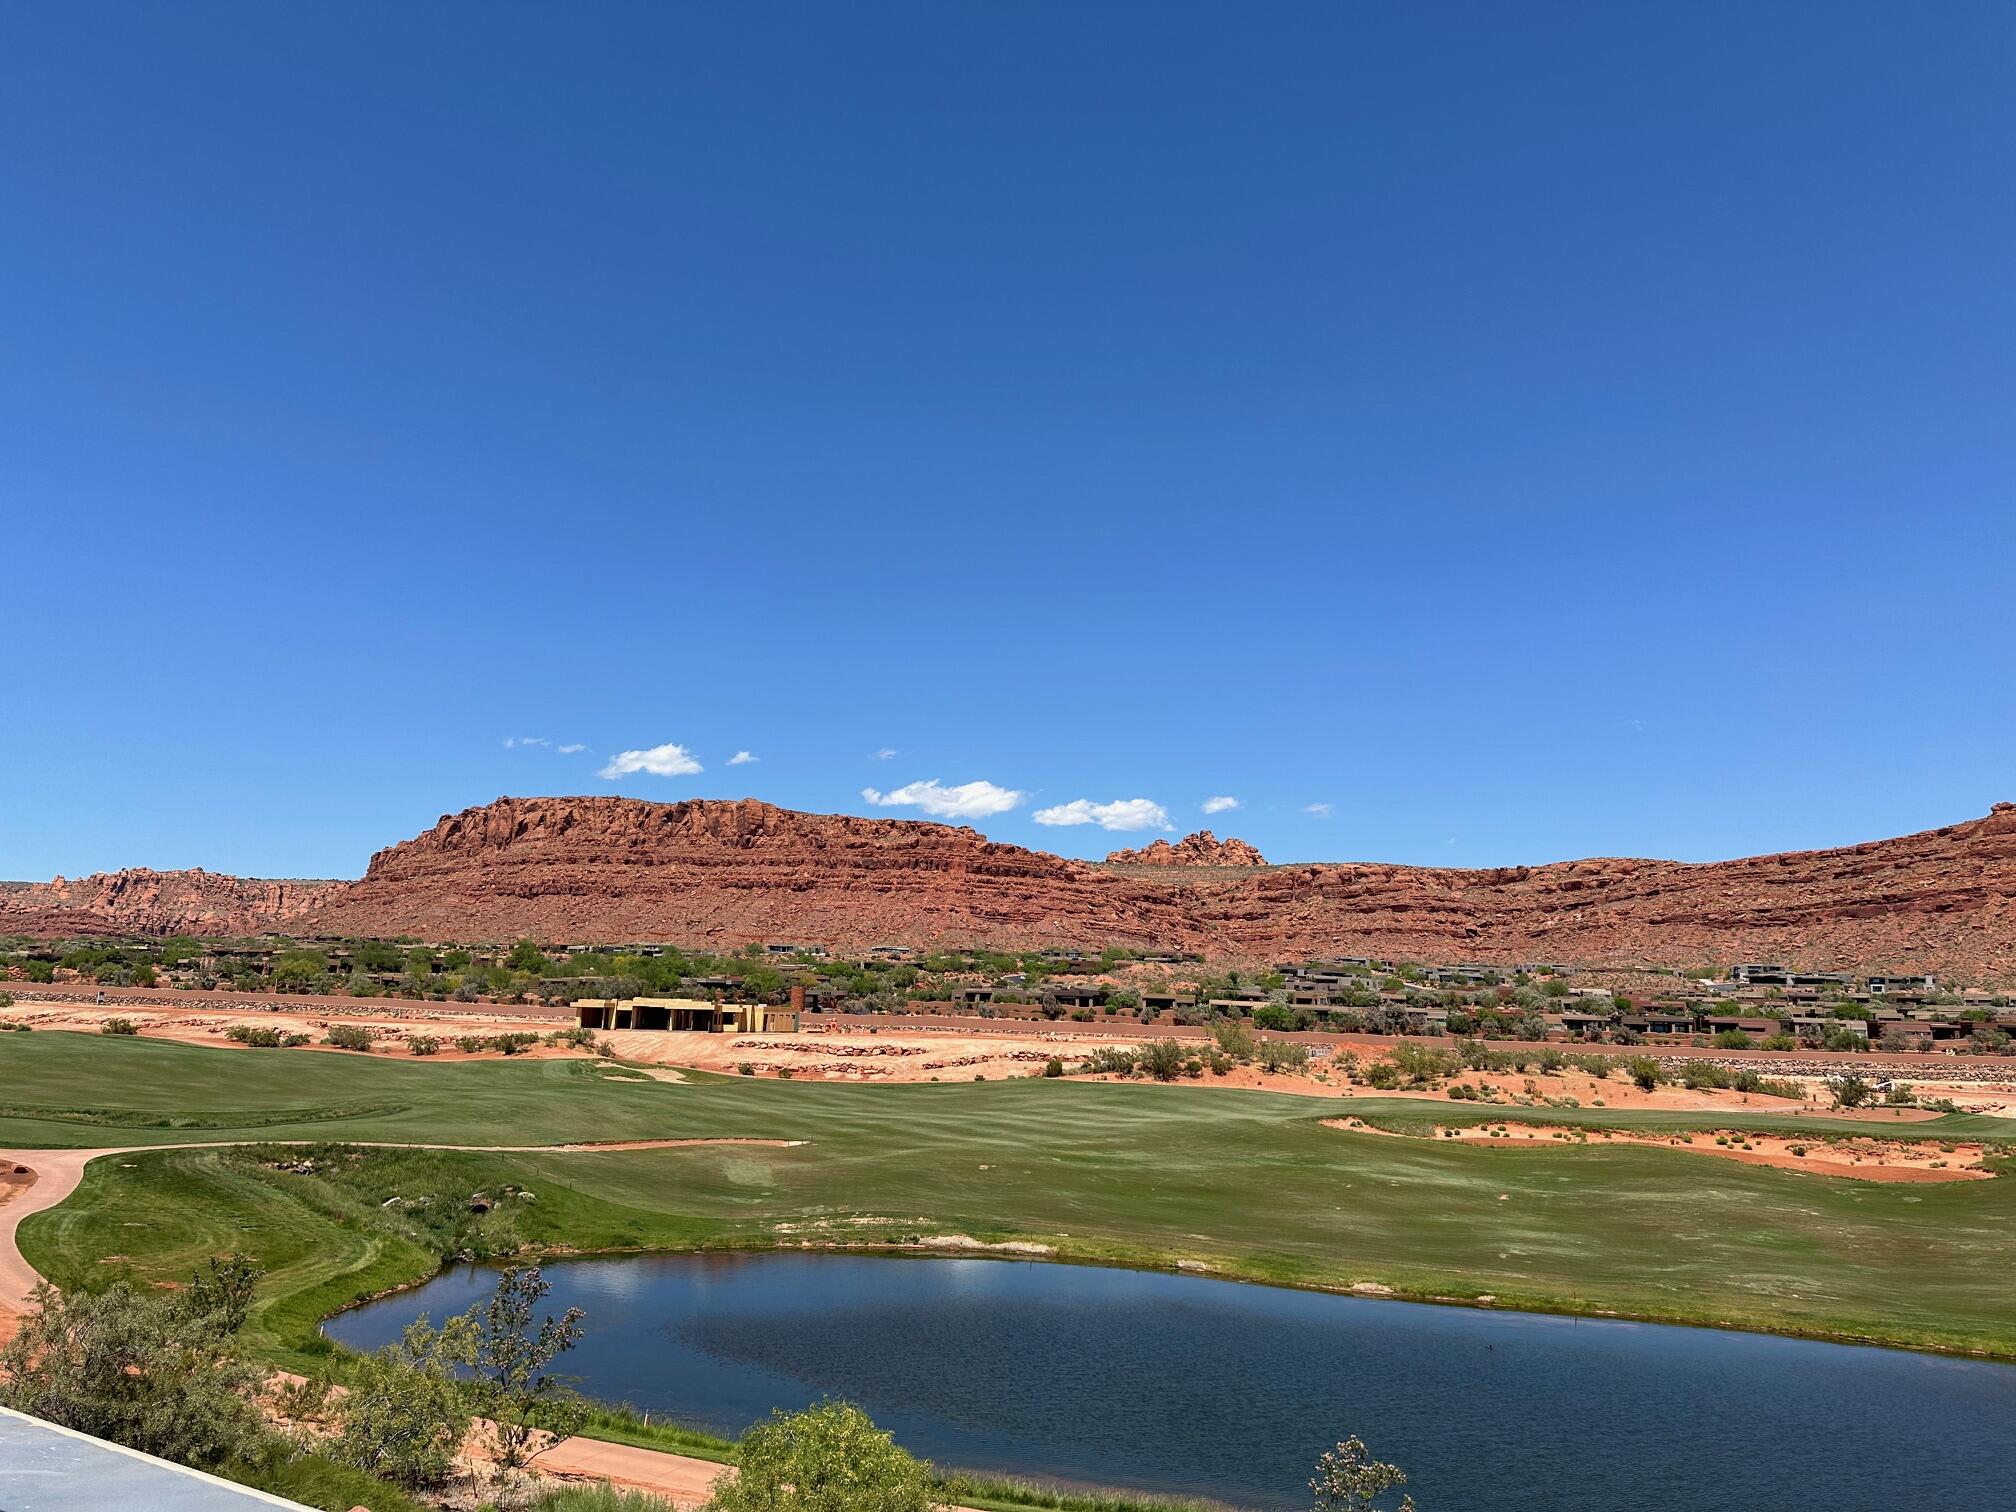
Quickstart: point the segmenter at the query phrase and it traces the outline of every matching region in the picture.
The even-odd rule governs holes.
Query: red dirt
[[[378,853],[359,883],[262,883],[195,873],[139,873],[0,888],[0,933],[287,931],[311,934],[491,941],[526,935],[552,942],[667,940],[726,948],[761,939],[856,947],[882,943],[1177,948],[1221,958],[1264,959],[1341,952],[1424,960],[1553,961],[1615,965],[1777,959],[1806,968],[1931,970],[1974,980],[2016,980],[2016,806],[2000,804],[1984,818],[1902,838],[1837,849],[1701,864],[1611,858],[1473,871],[1373,864],[1219,867],[1096,866],[987,840],[970,829],[923,822],[802,814],[752,800],[667,803],[596,797],[505,799],[444,818],[427,833]]]
[[[1991,1179],[1993,1173],[1979,1166],[1985,1149],[1978,1143],[1954,1143],[1950,1149],[1931,1141],[1908,1141],[1863,1137],[1847,1139],[1704,1130],[1681,1134],[1636,1133],[1616,1130],[1590,1131],[1585,1138],[1551,1126],[1502,1121],[1494,1126],[1509,1132],[1494,1135],[1481,1126],[1435,1127],[1434,1140],[1492,1147],[1549,1146],[1560,1149],[1626,1145],[1668,1149],[1776,1168],[1875,1182],[1940,1182]],[[1394,1137],[1412,1137],[1372,1126],[1356,1118],[1323,1119],[1326,1128]],[[1717,1143],[1724,1136],[1741,1140],[1741,1144]]]

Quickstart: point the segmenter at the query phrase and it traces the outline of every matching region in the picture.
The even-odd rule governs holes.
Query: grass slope
[[[2006,1258],[2016,1244],[2016,1180],[1888,1186],[1798,1174],[1648,1148],[1486,1148],[1324,1129],[1336,1103],[1287,1095],[1052,1081],[866,1087],[722,1078],[674,1085],[611,1080],[586,1061],[439,1065],[47,1035],[9,1037],[0,1055],[0,1146],[135,1144],[214,1138],[530,1143],[698,1135],[804,1139],[800,1148],[711,1146],[649,1151],[503,1155],[408,1151],[315,1151],[312,1175],[273,1168],[301,1160],[302,1150],[164,1150],[97,1161],[70,1202],[23,1224],[24,1251],[61,1285],[178,1278],[215,1250],[244,1247],[271,1268],[251,1337],[269,1357],[297,1362],[321,1347],[315,1320],[350,1299],[429,1274],[445,1255],[506,1253],[520,1244],[559,1249],[743,1247],[812,1241],[902,1245],[938,1233],[1044,1241],[1063,1258],[1130,1264],[1202,1263],[1233,1277],[1305,1285],[1382,1284],[1408,1296],[1468,1299],[1491,1293],[1502,1306],[1620,1314],[2016,1356],[2016,1314],[2008,1305]],[[1712,1125],[1868,1133],[1868,1126],[1759,1109]],[[1885,1136],[2016,1135],[2007,1120],[1886,1127]],[[1645,1127],[1645,1115],[1581,1109],[1571,1121],[1589,1127]],[[1422,1105],[1365,1100],[1351,1111],[1408,1123]],[[537,1194],[471,1214],[473,1192],[498,1197],[507,1183]]]

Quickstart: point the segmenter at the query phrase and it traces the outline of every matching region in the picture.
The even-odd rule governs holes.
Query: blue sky
[[[2008,576],[2016,530],[2016,16],[2005,3],[617,6],[39,5],[0,18],[0,512],[5,519],[0,877],[152,864],[278,875],[357,875],[373,849],[501,793],[751,796],[818,811],[964,815],[992,837],[1086,855],[1208,823],[1285,858],[1500,864],[1598,853],[1712,857],[1853,841],[1963,819],[2016,792],[2016,641]]]

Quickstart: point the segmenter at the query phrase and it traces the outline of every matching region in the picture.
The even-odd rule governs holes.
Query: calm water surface
[[[1383,1302],[1152,1273],[977,1259],[764,1255],[577,1260],[547,1265],[553,1308],[583,1307],[588,1335],[569,1360],[585,1391],[733,1436],[770,1411],[837,1395],[858,1403],[909,1448],[944,1465],[1204,1497],[1268,1511],[1307,1508],[1306,1480],[1320,1451],[1353,1432],[1405,1469],[1423,1512],[1890,1512],[1919,1508],[2016,1509],[2016,1367],[1714,1331]],[[390,1342],[413,1316],[457,1313],[492,1289],[495,1273],[471,1266],[331,1321],[329,1335],[357,1349]]]

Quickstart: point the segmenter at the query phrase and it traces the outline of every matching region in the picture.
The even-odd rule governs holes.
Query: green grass
[[[95,1161],[71,1201],[22,1225],[23,1250],[62,1286],[179,1278],[216,1250],[245,1248],[270,1269],[248,1339],[265,1357],[300,1365],[326,1351],[316,1321],[351,1299],[424,1277],[456,1251],[750,1248],[811,1239],[899,1247],[944,1232],[1049,1243],[1061,1259],[1132,1265],[1200,1264],[1226,1276],[1304,1286],[1383,1285],[1404,1296],[1692,1322],[2016,1357],[2006,1258],[2016,1251],[2016,1180],[1892,1186],[1821,1177],[1642,1147],[1487,1148],[1325,1129],[1339,1104],[1288,1095],[1032,1079],[973,1084],[862,1086],[700,1076],[681,1084],[606,1079],[591,1062],[423,1064],[287,1051],[232,1051],[64,1034],[11,1037],[0,1050],[0,1107],[41,1111],[0,1115],[0,1147],[173,1142],[191,1134],[146,1122],[80,1126],[73,1112],[204,1120],[199,1138],[404,1140],[510,1144],[704,1135],[802,1139],[802,1147],[708,1146],[650,1151],[499,1155],[414,1151],[191,1150],[147,1152]],[[1348,1111],[1398,1125],[1468,1116],[1621,1128],[1710,1126],[1935,1138],[2016,1136],[2016,1122],[1962,1118],[1891,1127],[1759,1111],[1695,1116],[1604,1110],[1490,1109],[1360,1099]],[[471,1215],[467,1199],[509,1184],[535,1192]],[[309,1176],[271,1168],[308,1153],[319,1165]]]

